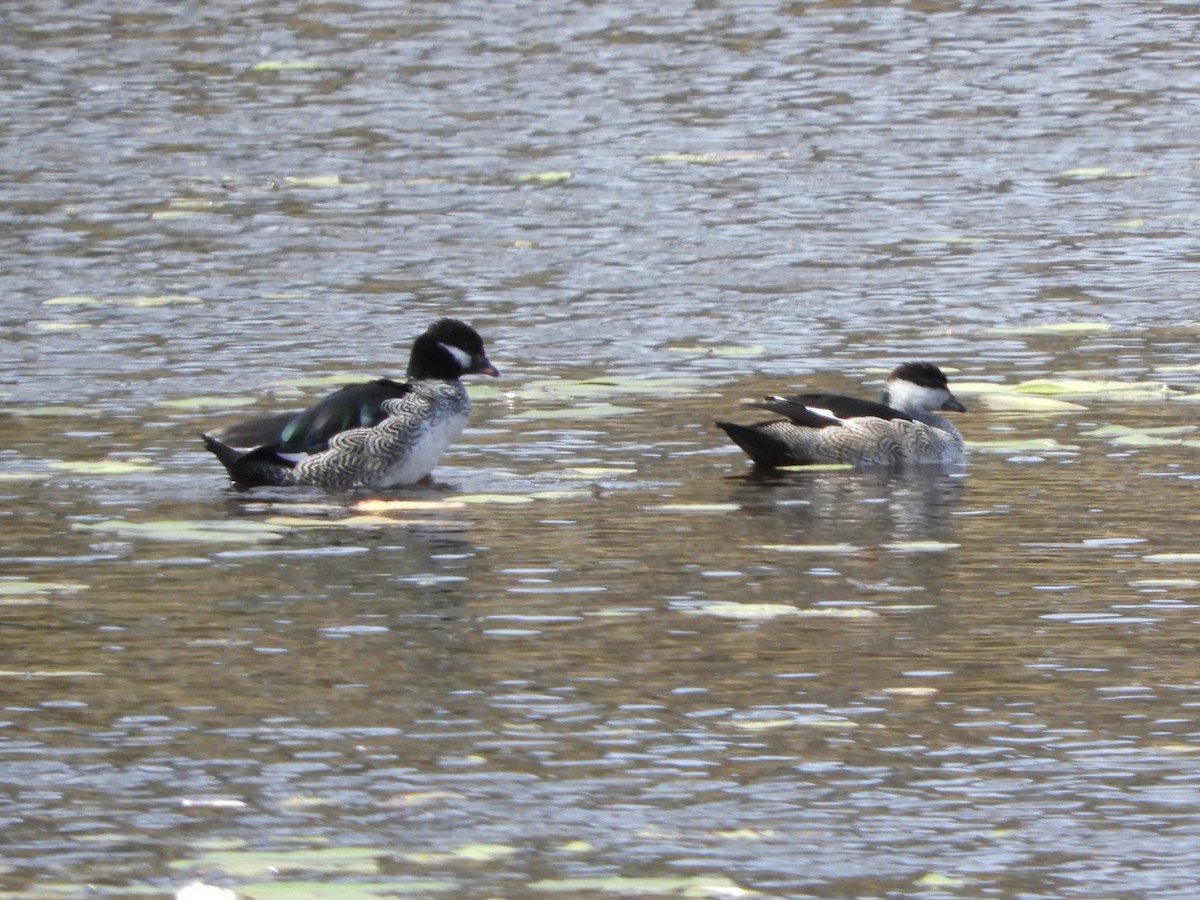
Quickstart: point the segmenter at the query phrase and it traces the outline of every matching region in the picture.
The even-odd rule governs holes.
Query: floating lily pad
[[[534,502],[534,498],[530,496],[517,494],[489,493],[459,495],[458,502],[466,504],[477,505],[495,504],[502,505],[519,505]]]
[[[329,175],[327,176],[289,177],[284,178],[285,183],[291,186],[305,188],[332,188],[345,186],[338,175]]]
[[[258,72],[301,71],[319,70],[327,68],[327,64],[318,61],[276,60],[264,60],[255,64],[253,71]]]
[[[461,500],[407,500],[369,499],[353,503],[353,509],[369,512],[400,511],[404,512],[425,511],[447,511],[460,510],[465,507]]]
[[[1105,167],[1079,167],[1062,171],[1059,177],[1081,180],[1108,178],[1119,179],[1139,178],[1146,177],[1147,173],[1125,170],[1115,170]]]
[[[1119,437],[1137,434],[1161,436],[1177,436],[1192,433],[1197,430],[1197,426],[1189,425],[1167,426],[1143,428],[1114,424],[1109,424],[1083,433],[1088,435],[1100,437]]]
[[[256,900],[374,900],[450,892],[460,886],[455,882],[396,878],[383,882],[347,882],[341,881],[333,883],[296,881],[272,881],[238,885],[239,896]]]
[[[517,853],[517,847],[506,845],[480,843],[460,846],[446,853],[423,853],[405,854],[405,858],[411,861],[421,863],[440,863],[454,861],[477,862],[491,862],[511,856]]]
[[[100,460],[96,461],[55,461],[48,464],[51,468],[84,475],[95,476],[137,474],[161,471],[162,467],[150,463],[133,461],[113,460]]]
[[[688,613],[710,615],[728,619],[756,621],[763,621],[785,616],[796,615],[799,611],[798,607],[789,604],[777,603],[753,603],[717,602],[687,610]]]
[[[939,552],[960,548],[961,544],[957,543],[941,542],[932,540],[890,543],[881,545],[885,549],[894,552],[910,552],[914,553]]]
[[[63,332],[84,330],[93,327],[90,323],[68,322],[40,322],[35,324],[40,331],[55,332]]]
[[[66,678],[89,677],[100,677],[102,673],[84,670],[0,670],[0,677],[7,678]]]
[[[568,171],[547,171],[543,172],[524,174],[519,176],[518,181],[522,183],[551,184],[558,184],[566,182],[572,178],[572,172]]]
[[[1007,393],[1003,394],[984,394],[981,399],[989,408],[999,411],[1039,413],[1048,413],[1078,411],[1087,410],[1085,406],[1042,396],[1029,396]]]
[[[1178,446],[1198,443],[1194,441],[1189,441],[1179,437],[1167,437],[1145,433],[1131,433],[1110,438],[1111,443],[1120,446],[1133,447]]]
[[[1163,578],[1161,579],[1142,579],[1128,582],[1131,587],[1150,588],[1163,588],[1174,587],[1191,588],[1200,587],[1200,580],[1185,578]]]
[[[1132,401],[1149,399],[1154,400],[1166,399],[1184,393],[1161,382],[1149,381],[1129,382],[1100,379],[1096,380],[1072,378],[1055,379],[1034,379],[1011,386],[1010,393],[1031,395]]]
[[[73,523],[72,530],[116,535],[123,538],[169,541],[213,543],[249,543],[277,540],[282,537],[280,526],[273,526],[267,523],[237,520],[225,521],[159,520],[136,522],[118,519],[111,519],[98,522]]]
[[[758,545],[755,549],[779,552],[794,553],[812,553],[821,554],[825,553],[846,554],[859,552],[862,547],[845,543],[836,543],[834,544],[770,544]]]
[[[246,878],[262,876],[269,873],[286,877],[289,873],[316,872],[344,875],[355,874],[376,874],[379,869],[378,859],[386,854],[381,849],[365,847],[336,847],[283,851],[217,850],[202,854],[194,859],[177,860],[170,864],[173,869],[188,869],[217,870],[231,877]]]
[[[690,614],[710,615],[727,619],[749,621],[765,621],[785,616],[808,618],[853,619],[877,618],[878,614],[872,610],[859,607],[800,608],[790,604],[778,603],[742,603],[730,601],[721,601],[686,610]]]
[[[1142,560],[1147,562],[1170,563],[1200,563],[1200,552],[1166,552],[1143,555]]]
[[[270,516],[265,521],[265,527],[278,529],[331,528],[371,529],[385,527],[392,527],[405,524],[400,520],[386,516],[365,514],[334,518],[326,518],[295,516]]]
[[[87,590],[89,585],[80,583],[68,582],[18,581],[0,581],[0,598],[55,593],[72,593]]]
[[[650,897],[671,895],[693,897],[732,897],[749,894],[727,878],[718,876],[661,876],[641,877],[608,876],[556,879],[548,879],[528,883],[527,888],[534,891],[559,893],[571,896],[581,896],[594,892],[605,892],[628,897]]]
[[[645,507],[646,511],[659,512],[704,513],[704,514],[733,512],[741,509],[741,504],[735,503],[677,502],[679,503],[668,503]]]

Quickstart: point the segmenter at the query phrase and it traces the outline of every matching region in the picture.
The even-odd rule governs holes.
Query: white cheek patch
[[[459,364],[464,370],[470,367],[472,360],[471,356],[460,348],[455,346],[439,342],[439,346],[446,350]]]

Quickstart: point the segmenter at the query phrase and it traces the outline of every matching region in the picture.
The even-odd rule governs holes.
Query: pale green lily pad
[[[12,407],[4,409],[4,412],[12,415],[38,417],[92,417],[96,416],[96,410],[87,407],[64,405],[48,405],[35,407]]]
[[[734,512],[741,509],[741,505],[736,503],[677,502],[679,503],[668,503],[645,507],[647,511],[656,512],[679,513],[702,513],[706,514]]]
[[[315,61],[264,60],[255,64],[253,71],[258,72],[301,71],[321,70],[328,67],[326,63]]]
[[[946,875],[941,873],[933,873],[932,872],[924,875],[915,882],[923,887],[944,888],[957,888],[962,887],[970,883],[968,879],[962,877]]]
[[[102,305],[103,301],[93,297],[76,295],[68,295],[51,298],[41,304],[48,307],[61,306],[75,307],[82,306],[95,306]]]
[[[86,670],[67,670],[0,670],[0,678],[18,678],[22,679],[37,678],[66,678],[89,677],[100,677],[103,673]]]
[[[592,498],[593,494],[585,490],[567,490],[556,490],[540,491],[529,494],[528,496],[535,500],[571,500]]]
[[[1192,588],[1200,586],[1200,580],[1185,578],[1162,578],[1160,579],[1142,579],[1128,582],[1131,587],[1157,588],[1177,587],[1188,588]]]
[[[1146,562],[1173,563],[1200,563],[1200,552],[1166,552],[1143,555],[1142,560]]]
[[[396,898],[455,891],[459,886],[456,882],[429,880],[411,880],[397,879],[384,882],[347,882],[341,881],[333,883],[293,881],[273,881],[238,885],[238,897],[256,900],[377,900],[381,898]]]
[[[1047,397],[1022,395],[1006,393],[1002,394],[987,394],[980,397],[986,405],[993,410],[1012,412],[1045,413],[1080,411],[1087,410],[1085,406]]]
[[[856,553],[862,550],[862,547],[845,543],[837,543],[833,544],[770,544],[758,545],[755,549],[778,552],[795,553],[822,553],[845,554]]]
[[[745,891],[728,878],[717,876],[650,876],[646,877],[602,876],[542,880],[529,883],[526,888],[534,891],[562,893],[571,896],[579,896],[591,892],[605,892],[630,897],[676,896],[693,897],[720,897],[753,896],[755,892]]]
[[[520,175],[517,180],[522,183],[551,184],[560,184],[572,179],[572,172],[568,171],[547,171],[545,172],[531,173]]]
[[[933,552],[939,552],[956,549],[962,546],[958,543],[942,542],[931,540],[918,541],[887,543],[882,545],[883,549],[895,552],[912,552],[916,553]]]
[[[1078,167],[1061,172],[1059,177],[1081,180],[1106,178],[1119,179],[1141,178],[1146,177],[1147,173],[1127,170],[1115,170],[1105,167]]]
[[[154,464],[142,462],[117,460],[100,460],[96,461],[54,461],[49,464],[50,468],[78,474],[95,476],[137,474],[161,471],[162,467]]]
[[[377,874],[379,870],[379,858],[386,855],[382,849],[366,847],[337,847],[281,851],[218,850],[202,854],[196,858],[173,861],[170,866],[175,869],[214,869],[236,878],[258,877],[269,873],[284,876],[290,873],[315,872],[344,875],[355,874]]]
[[[287,177],[283,180],[290,186],[305,188],[335,188],[345,186],[339,176],[335,175],[329,175],[327,176]]]
[[[1128,382],[1113,380],[1095,380],[1071,378],[1055,379],[1035,379],[1019,383],[1010,388],[1010,393],[1046,396],[1066,396],[1078,398],[1125,400],[1166,399],[1184,392],[1172,388],[1161,382],[1148,381]]]
[[[724,161],[718,154],[704,153],[666,153],[664,154],[648,155],[640,157],[642,162],[665,163],[712,164]]]
[[[878,614],[872,610],[859,607],[800,608],[790,604],[778,603],[742,603],[730,601],[721,601],[685,610],[688,614],[699,615],[710,615],[721,618],[745,621],[766,621],[784,616],[808,618],[853,619],[864,619],[877,618]]]
[[[90,323],[70,322],[40,322],[35,324],[39,330],[49,332],[64,332],[85,330],[93,327]]]
[[[405,524],[402,520],[381,515],[362,514],[336,518],[325,518],[294,516],[270,516],[265,521],[265,526],[276,530],[332,528],[371,529],[385,527],[392,527]]]
[[[799,612],[799,608],[793,605],[780,603],[753,603],[717,602],[686,610],[690,614],[710,615],[728,619],[754,621],[764,621],[784,616],[793,616]]]
[[[1191,425],[1184,425],[1141,428],[1116,424],[1108,424],[1083,433],[1091,436],[1104,437],[1120,437],[1132,435],[1175,436],[1196,432],[1197,426]]]
[[[87,590],[90,586],[82,583],[68,582],[12,581],[0,581],[0,597],[10,597],[64,592],[71,593]]]
[[[282,537],[280,528],[267,523],[236,520],[228,521],[156,520],[137,522],[118,519],[112,519],[91,523],[74,523],[71,530],[111,534],[127,539],[212,543],[252,543],[277,540]]]
[[[511,856],[517,853],[517,848],[507,845],[480,843],[460,846],[446,853],[405,853],[403,857],[411,862],[422,864],[437,864],[456,861],[471,862],[491,862]]]
[[[474,505],[517,505],[535,502],[533,497],[519,494],[487,493],[459,495],[456,499],[462,503]]]
[[[550,409],[531,409],[515,414],[514,418],[529,420],[590,419],[625,415],[641,412],[640,408],[603,403],[591,403],[564,408]]]
[[[1165,437],[1157,435],[1144,433],[1132,433],[1111,438],[1110,443],[1120,446],[1133,447],[1174,446],[1197,445],[1198,441],[1191,441],[1176,437]]]
[[[209,409],[234,408],[250,405],[255,402],[255,398],[230,396],[201,395],[201,396],[160,400],[156,405],[167,408],[192,410],[197,409]]]

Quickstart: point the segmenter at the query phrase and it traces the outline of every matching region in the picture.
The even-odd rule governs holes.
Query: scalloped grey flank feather
[[[840,395],[810,394],[787,397],[769,397],[752,405],[785,417],[747,425],[719,421],[715,423],[759,465],[769,466],[847,463],[862,467],[895,467],[924,464],[955,465],[965,461],[964,439],[958,430],[940,411],[967,411],[949,390],[947,379],[938,367],[929,363],[907,363],[896,368],[888,378],[878,403]]]

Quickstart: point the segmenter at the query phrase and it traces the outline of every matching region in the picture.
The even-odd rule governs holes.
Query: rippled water
[[[219,0],[201,5],[10,4],[1,14],[0,393],[7,439],[0,453],[5,661],[0,667],[0,890],[22,897],[162,895],[197,877],[247,896],[426,896],[1192,896],[1200,854],[1195,511],[1197,367],[1192,289],[1197,279],[1195,12],[1188,4],[659,4],[652,13],[613,4],[317,3],[296,7]],[[195,436],[207,426],[316,396],[338,377],[401,373],[411,337],[444,313],[473,321],[505,379],[475,389],[473,425],[428,486],[383,497],[420,505],[357,508],[363,497],[291,491],[233,492]],[[913,357],[950,367],[971,412],[959,420],[974,450],[964,474],[753,473],[710,421],[740,416],[739,399],[799,387],[873,393],[886,368]],[[1007,408],[987,390],[1037,379],[1086,381],[1052,411]],[[1115,394],[1106,380],[1150,385]]]

